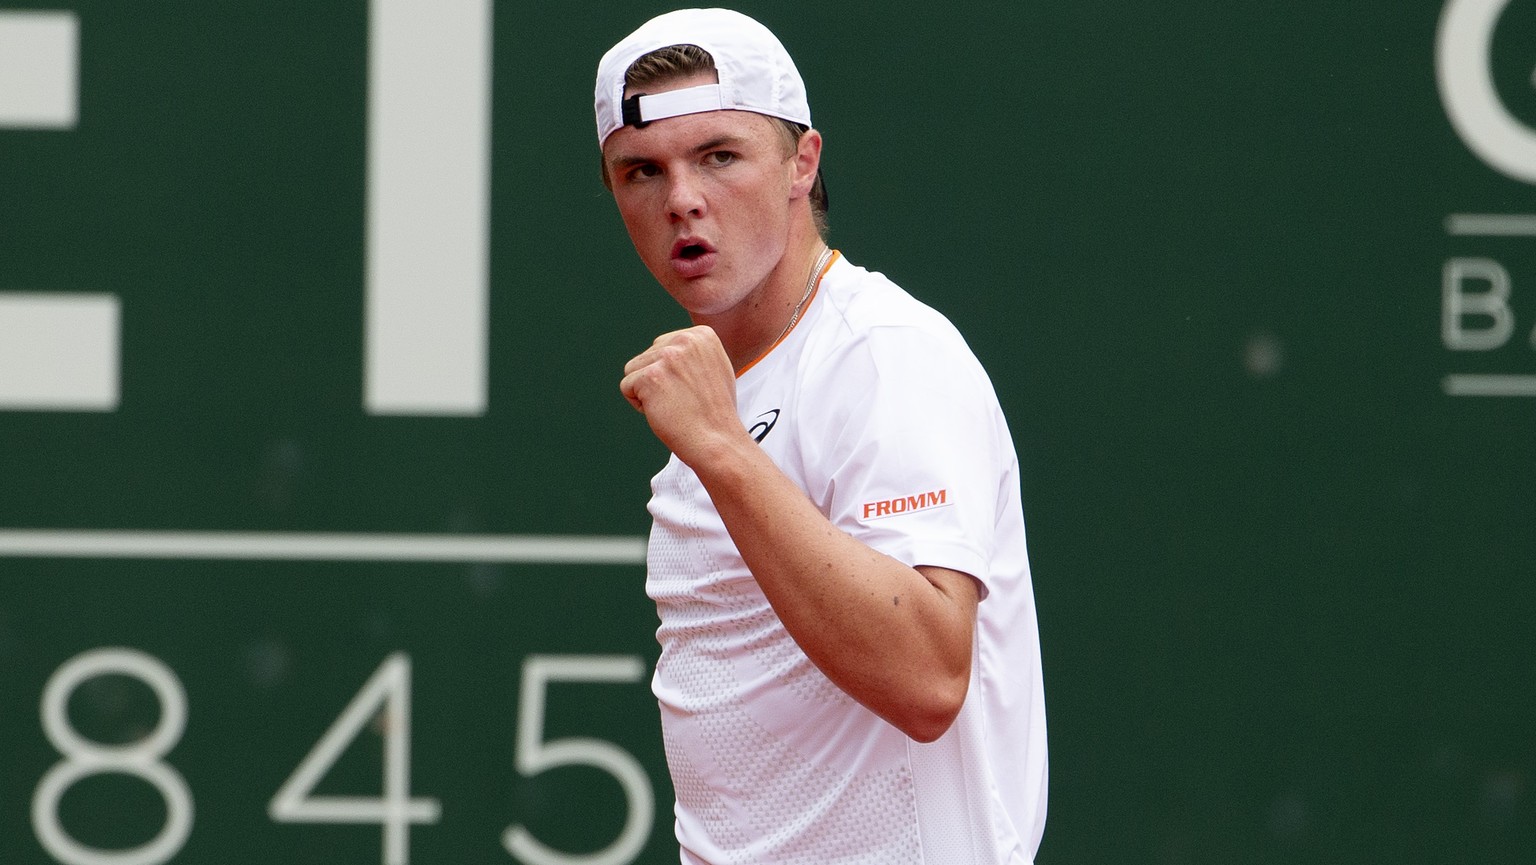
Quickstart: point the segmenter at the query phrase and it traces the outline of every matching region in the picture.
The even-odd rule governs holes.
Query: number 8
[[[182,776],[160,759],[174,747],[184,733],[188,703],[182,684],[165,664],[151,656],[128,648],[95,649],[77,656],[58,668],[44,688],[41,710],[44,733],[64,758],[43,776],[33,796],[32,825],[43,846],[64,865],[161,865],[179,852],[191,832],[193,809],[191,794]],[[120,851],[106,851],[80,844],[63,829],[57,809],[64,792],[83,778],[108,773],[141,778],[153,785],[165,799],[167,819],[157,836],[143,846]],[[161,711],[156,727],[143,739],[123,745],[108,745],[82,738],[68,720],[68,699],[83,682],[95,677],[114,673],[141,680],[155,692]]]

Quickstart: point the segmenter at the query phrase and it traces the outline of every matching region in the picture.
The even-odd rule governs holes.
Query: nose
[[[668,190],[667,205],[669,216],[674,221],[686,218],[698,218],[704,214],[706,206],[702,188],[699,179],[690,171],[675,171],[669,175],[670,183]]]

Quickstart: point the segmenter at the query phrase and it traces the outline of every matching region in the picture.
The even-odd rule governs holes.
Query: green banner
[[[666,454],[617,391],[624,361],[684,318],[638,263],[599,175],[590,90],[598,56],[663,5],[420,0],[341,2],[0,2],[0,741],[0,862],[33,865],[287,862],[664,864],[678,859],[650,678],[656,616],[642,589],[648,482]],[[823,134],[834,246],[950,315],[991,372],[1020,451],[1045,665],[1051,744],[1050,811],[1040,863],[1486,863],[1536,860],[1536,36],[1533,0],[1250,6],[1228,3],[753,3],[738,7],[769,24],[798,59]]]

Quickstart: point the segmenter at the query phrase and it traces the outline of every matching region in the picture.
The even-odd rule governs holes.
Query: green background
[[[1446,396],[1440,380],[1452,372],[1536,373],[1536,238],[1450,237],[1450,213],[1536,213],[1536,189],[1489,169],[1457,139],[1435,89],[1436,2],[1078,3],[744,2],[797,56],[825,140],[834,245],[950,315],[992,373],[1020,450],[1046,672],[1053,777],[1041,863],[1517,863],[1536,859],[1536,400]],[[489,410],[477,418],[372,417],[362,410],[362,305],[367,6],[362,3],[73,1],[81,22],[80,126],[72,131],[0,130],[0,291],[110,291],[123,301],[122,408],[111,413],[0,412],[0,528],[643,535],[648,479],[666,456],[616,390],[623,361],[682,318],[638,263],[597,175],[590,79],[601,51],[665,5],[610,2],[495,4]],[[573,853],[607,845],[624,819],[618,786],[593,770],[563,769],[528,778],[513,769],[520,663],[531,654],[623,654],[654,661],[654,615],[639,566],[7,559],[0,573],[0,862],[50,863],[27,818],[37,780],[60,758],[41,732],[37,708],[46,679],[71,657],[98,646],[131,645],[168,663],[189,693],[188,731],[169,757],[196,797],[197,823],[177,862],[375,862],[378,827],[276,825],[265,804],[371,672],[394,650],[413,657],[412,793],[442,800],[442,822],[411,828],[412,862],[504,863],[499,833],[515,821]],[[656,828],[639,862],[676,861],[654,705],[644,684],[553,686],[546,735],[607,738],[643,760],[658,795]],[[1441,268],[1454,257],[1492,257],[1512,274],[1515,338],[1493,352],[1452,351],[1440,342]],[[159,797],[143,782],[101,775],[65,798],[65,822],[81,841],[112,849],[144,843],[161,824]],[[1495,33],[1493,70],[1509,112],[1536,127],[1536,2],[1514,0]],[[102,741],[130,741],[156,720],[153,696],[126,679],[103,677],[71,702],[74,724]],[[350,750],[323,791],[377,795],[378,738]]]

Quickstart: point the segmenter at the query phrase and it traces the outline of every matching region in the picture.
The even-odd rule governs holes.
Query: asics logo
[[[778,421],[780,409],[773,409],[757,416],[757,421],[747,430],[754,441],[760,444]]]

